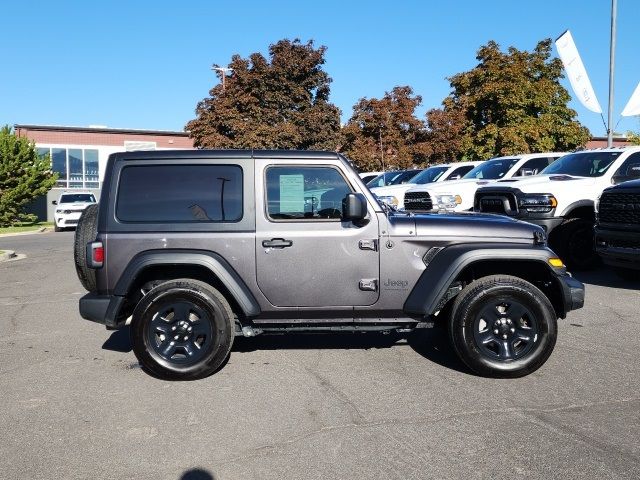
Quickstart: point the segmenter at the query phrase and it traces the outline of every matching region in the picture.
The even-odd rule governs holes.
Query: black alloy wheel
[[[479,349],[488,357],[506,361],[524,357],[532,350],[539,334],[536,318],[528,309],[517,300],[509,299],[502,299],[498,297],[487,303],[476,316],[473,325],[474,339]]]
[[[484,376],[507,378],[521,377],[534,371],[544,364],[551,354],[555,345],[557,333],[557,319],[556,314],[548,298],[537,287],[521,278],[505,275],[494,275],[478,279],[466,286],[457,296],[452,307],[449,328],[450,337],[454,348],[462,361],[473,371]]]
[[[191,380],[205,377],[215,372],[222,364],[229,354],[233,341],[233,326],[235,322],[235,316],[228,302],[220,292],[204,282],[188,279],[180,279],[160,283],[149,290],[142,298],[134,309],[131,332],[134,352],[144,370],[159,378],[170,380]]]

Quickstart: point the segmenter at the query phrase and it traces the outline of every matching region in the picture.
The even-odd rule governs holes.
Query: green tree
[[[567,151],[586,144],[590,137],[589,131],[576,120],[576,112],[567,106],[571,96],[559,81],[563,77],[561,60],[551,57],[551,39],[545,39],[537,44],[533,52],[521,51],[511,46],[506,53],[501,52],[499,45],[493,41],[481,47],[477,54],[478,66],[449,78],[452,92],[443,103],[442,114],[455,115],[462,111],[467,125],[461,130],[460,157],[485,159],[493,156],[546,151]],[[435,130],[439,136],[456,136],[454,132],[441,132],[450,128],[446,123],[441,127],[435,125]]]
[[[383,99],[360,99],[354,107],[352,116],[343,129],[343,144],[340,149],[362,170],[374,170],[409,167],[415,164],[424,163],[427,159],[427,153],[424,141],[424,122],[416,117],[415,110],[421,103],[421,97],[413,94],[413,90],[408,86],[397,86],[390,92],[385,92]]]
[[[636,132],[631,131],[627,132],[627,137],[630,142],[634,145],[640,145],[640,132]]]
[[[330,85],[331,79],[322,68],[326,47],[314,48],[312,40],[303,45],[298,38],[292,41],[286,39],[269,46],[269,60],[259,53],[253,53],[246,59],[234,54],[229,65],[231,71],[222,82],[211,89],[208,97],[199,102],[196,109],[197,118],[190,121],[186,126],[197,147],[210,148],[254,148],[319,149],[336,150],[339,142],[340,110],[329,102]]]
[[[48,156],[40,157],[36,151],[34,143],[23,137],[17,137],[9,126],[4,126],[0,131],[0,226],[8,226],[23,221],[32,222],[36,220],[36,216],[32,214],[27,214],[23,211],[26,204],[37,197],[46,194],[55,184],[58,175],[51,172],[51,161]]]

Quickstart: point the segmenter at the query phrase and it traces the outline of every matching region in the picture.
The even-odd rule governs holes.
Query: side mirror
[[[58,205],[58,204],[57,200],[53,200],[51,203],[53,204],[51,205]]]
[[[367,204],[365,196],[360,193],[348,193],[342,201],[342,217],[343,221],[348,221],[357,222],[362,220],[366,217],[367,211]]]

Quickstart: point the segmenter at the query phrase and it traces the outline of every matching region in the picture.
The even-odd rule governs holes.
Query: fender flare
[[[126,296],[131,286],[143,270],[151,266],[170,265],[191,265],[204,267],[217,277],[230,293],[238,304],[246,316],[256,316],[261,312],[260,307],[252,293],[231,265],[221,256],[214,252],[200,250],[165,249],[161,250],[150,250],[139,253],[130,261],[117,283],[113,293],[118,296]]]
[[[592,200],[586,200],[582,199],[584,200],[579,200],[570,204],[560,213],[559,217],[564,217],[573,210],[577,208],[584,207],[590,207],[591,209],[595,209],[595,202]]]
[[[449,288],[459,274],[468,266],[475,262],[491,260],[502,261],[522,261],[540,263],[544,264],[553,275],[561,275],[566,271],[566,267],[553,267],[548,263],[548,259],[556,256],[549,248],[512,244],[490,243],[492,244],[479,243],[481,244],[460,244],[447,247],[438,253],[429,264],[416,283],[404,304],[403,309],[405,313],[416,315],[433,315],[438,309],[439,302],[445,297]]]

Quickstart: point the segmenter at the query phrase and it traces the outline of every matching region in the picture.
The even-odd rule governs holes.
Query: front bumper
[[[54,219],[57,226],[61,228],[68,227],[73,227],[77,226],[79,219],[81,215],[81,212],[77,213],[69,214],[56,215]]]
[[[87,320],[102,324],[111,328],[115,328],[122,325],[119,321],[121,311],[125,301],[125,297],[113,295],[100,295],[91,292],[80,298],[79,305],[79,310],[81,317]]]
[[[560,285],[562,292],[562,296],[564,305],[565,313],[570,311],[579,309],[584,307],[585,289],[583,284],[568,274],[557,275],[558,282]]]
[[[631,230],[612,230],[600,227],[596,227],[595,232],[595,245],[596,251],[601,257],[605,264],[612,266],[640,270],[640,232]]]

